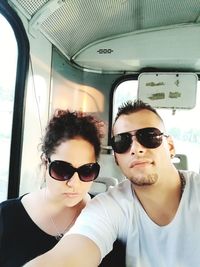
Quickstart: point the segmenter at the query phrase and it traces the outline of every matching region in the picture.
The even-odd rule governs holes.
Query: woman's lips
[[[80,194],[78,193],[64,193],[65,196],[69,198],[75,198],[80,196]]]

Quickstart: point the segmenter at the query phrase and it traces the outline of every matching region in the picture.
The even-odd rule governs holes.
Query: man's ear
[[[118,166],[119,165],[117,160],[115,152],[114,151],[114,156],[115,162]]]
[[[169,149],[170,157],[173,158],[174,157],[176,152],[175,151],[174,141],[173,140],[171,136],[170,135],[167,139]]]

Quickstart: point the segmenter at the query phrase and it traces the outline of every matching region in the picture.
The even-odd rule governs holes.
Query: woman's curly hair
[[[48,159],[53,154],[58,146],[63,142],[67,140],[75,139],[76,137],[80,137],[87,141],[94,147],[96,159],[98,159],[100,153],[101,147],[101,140],[103,137],[103,131],[104,123],[93,116],[79,111],[61,110],[59,109],[55,111],[53,116],[47,125],[45,135],[44,135],[41,148],[42,152],[41,159],[44,155]]]

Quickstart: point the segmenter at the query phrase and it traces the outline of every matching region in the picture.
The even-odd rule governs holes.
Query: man
[[[30,267],[38,266],[45,267],[68,267],[92,267],[97,266],[103,257],[112,249],[112,245],[116,238],[122,240],[126,246],[126,267],[184,267],[199,266],[200,258],[200,233],[199,229],[200,209],[200,176],[192,172],[178,172],[171,161],[175,153],[174,143],[171,137],[166,134],[163,121],[154,109],[141,101],[125,103],[119,110],[113,126],[112,146],[115,154],[116,162],[128,179],[103,194],[99,195],[91,201],[67,235],[50,251],[25,266]]]

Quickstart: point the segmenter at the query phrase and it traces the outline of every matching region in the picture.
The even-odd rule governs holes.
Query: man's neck
[[[183,186],[184,182],[180,177],[178,171],[170,178],[162,179],[162,181],[152,185],[138,186],[132,185],[132,189],[134,190],[135,194],[144,210],[152,221],[161,226],[169,224],[173,219],[178,209],[183,190]],[[169,179],[173,181],[167,181],[166,179]]]

